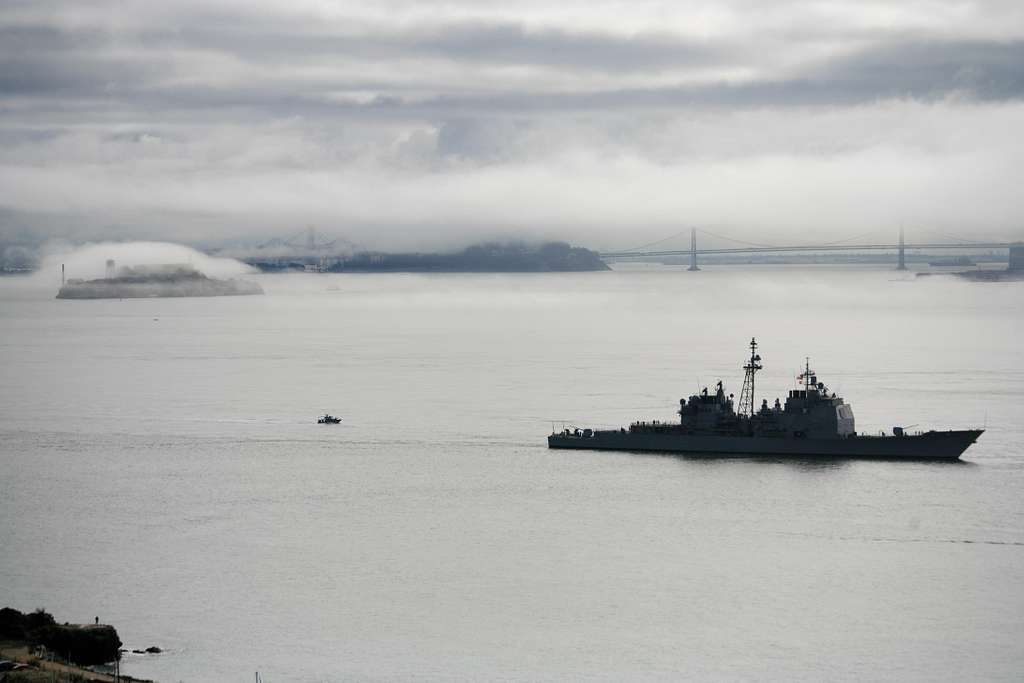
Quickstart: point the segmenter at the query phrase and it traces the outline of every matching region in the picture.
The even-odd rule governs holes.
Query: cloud
[[[33,283],[49,285],[60,280],[62,265],[68,278],[93,279],[105,277],[107,272],[107,260],[114,260],[116,268],[156,265],[189,265],[209,277],[220,278],[229,278],[256,272],[254,268],[234,259],[213,257],[183,245],[157,242],[106,242],[87,244],[74,248],[56,243],[49,245],[40,265],[32,277]]]
[[[201,244],[284,235],[310,224],[374,247],[426,247],[503,236],[565,237],[617,247],[695,222],[745,233],[886,229],[909,221],[994,235],[1012,235],[1022,206],[1010,179],[1024,156],[1017,131],[1024,102],[1024,9],[1012,2],[807,3],[706,2],[680,3],[463,3],[186,2],[160,5],[97,1],[41,3],[10,0],[0,10],[0,237],[32,233],[73,239],[167,238]]]

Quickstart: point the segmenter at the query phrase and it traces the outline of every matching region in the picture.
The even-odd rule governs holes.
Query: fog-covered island
[[[57,299],[85,299],[224,296],[264,294],[258,283],[235,279],[220,280],[209,277],[189,265],[174,264],[170,265],[144,265],[120,268],[113,277],[90,280],[70,279],[62,285],[57,295]]]
[[[522,243],[487,243],[475,245],[456,252],[407,253],[359,252],[349,256],[327,259],[321,269],[327,272],[566,272],[601,271],[610,269],[595,251],[561,242],[550,242],[539,245]],[[310,259],[245,259],[248,263],[265,271],[275,271],[304,268]]]

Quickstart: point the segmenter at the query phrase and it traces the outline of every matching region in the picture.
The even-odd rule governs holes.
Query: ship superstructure
[[[726,394],[722,381],[718,382],[712,394],[706,389],[679,402],[679,422],[641,421],[617,430],[565,429],[548,437],[549,448],[568,448],[680,452],[726,455],[744,455],[956,459],[979,437],[983,430],[933,431],[910,435],[902,427],[894,427],[892,436],[871,436],[857,434],[852,407],[825,386],[811,369],[809,359],[798,378],[803,387],[790,390],[784,404],[777,398],[771,406],[765,398],[755,412],[755,375],[762,367],[756,339],[750,341],[751,357],[744,366],[745,378],[737,411],[732,394]]]

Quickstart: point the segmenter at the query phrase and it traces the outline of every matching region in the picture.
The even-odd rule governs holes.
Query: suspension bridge
[[[831,243],[795,245],[772,245],[752,243],[738,240],[697,228],[690,228],[690,248],[653,248],[683,236],[686,231],[647,244],[621,251],[600,252],[601,259],[612,260],[645,259],[667,257],[689,256],[691,271],[699,270],[698,256],[713,255],[812,252],[816,253],[889,251],[896,253],[898,270],[906,270],[906,250],[943,250],[952,249],[963,250],[1008,249],[1011,253],[1011,262],[1024,257],[1024,242],[974,241],[944,236],[949,241],[931,241],[906,244],[902,228],[896,243],[875,242],[871,243],[849,244],[863,235]],[[698,234],[741,245],[724,247],[698,248]]]
[[[314,227],[310,226],[287,237],[271,239],[257,245],[257,249],[270,249],[284,247],[303,250],[309,254],[333,253],[342,250],[353,251],[357,246],[343,237],[330,238],[318,232]]]

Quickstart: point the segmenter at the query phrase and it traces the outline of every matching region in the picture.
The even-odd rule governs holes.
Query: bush
[[[54,624],[43,628],[35,635],[34,640],[50,649],[58,655],[80,665],[89,665],[106,663],[118,659],[120,655],[121,642],[114,627],[106,625],[89,626],[61,625]]]
[[[54,617],[41,608],[37,608],[34,612],[24,615],[26,636],[30,639],[34,638],[34,634],[48,627],[54,626],[56,623]]]
[[[0,638],[18,640],[22,640],[26,638],[25,620],[25,615],[17,610],[7,607],[5,607],[0,610]]]

